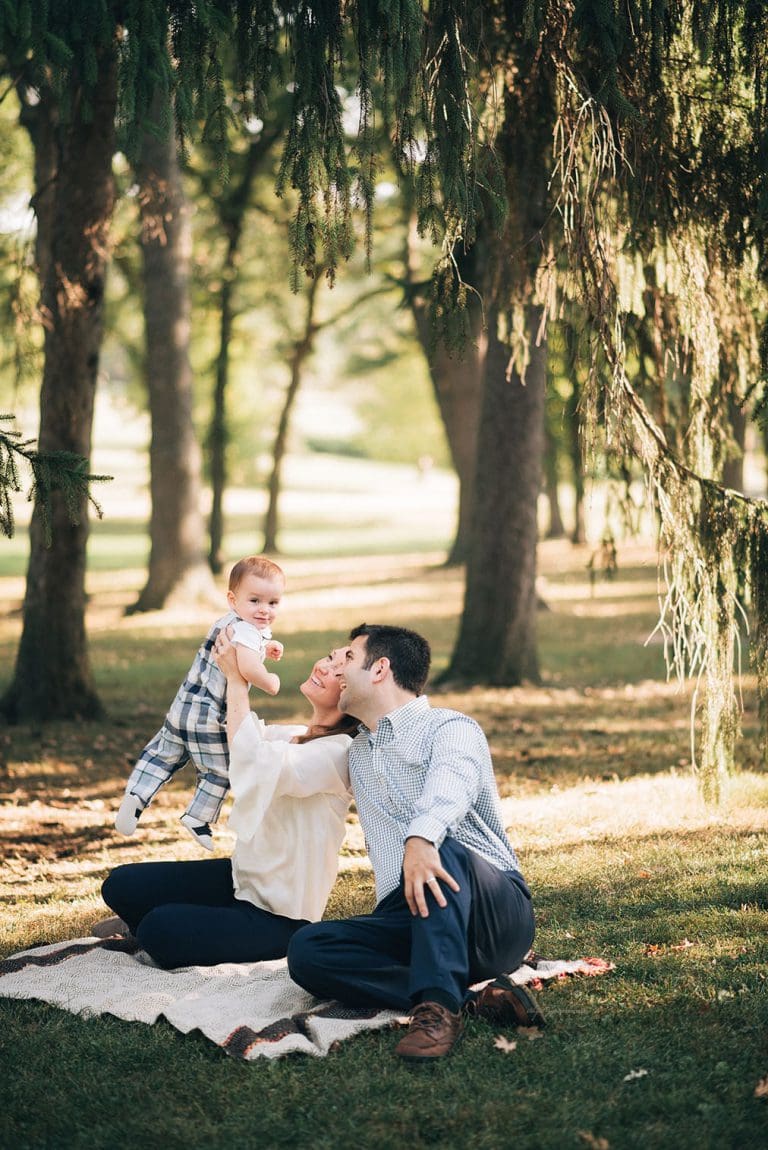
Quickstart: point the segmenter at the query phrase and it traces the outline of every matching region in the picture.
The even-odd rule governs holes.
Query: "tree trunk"
[[[729,419],[733,441],[732,453],[728,455],[723,465],[722,476],[722,482],[725,487],[740,492],[744,491],[744,459],[746,436],[747,417],[743,406],[735,400],[732,387],[727,391]]]
[[[223,547],[224,522],[223,501],[227,480],[226,457],[228,434],[226,407],[226,399],[229,376],[229,351],[233,320],[232,297],[235,249],[230,239],[224,268],[220,296],[220,343],[216,361],[216,366],[212,416],[208,436],[209,464],[211,484],[211,509],[209,521],[209,565],[213,574],[219,574],[224,566]]]
[[[224,233],[227,237],[227,249],[222,270],[219,302],[220,318],[220,340],[216,363],[213,411],[207,440],[211,483],[211,510],[209,522],[209,564],[213,574],[220,574],[224,564],[223,551],[224,522],[223,503],[227,482],[227,448],[229,439],[226,408],[229,379],[230,349],[235,313],[233,299],[238,277],[239,250],[253,183],[260,168],[269,157],[271,150],[279,136],[279,130],[274,127],[250,143],[239,180],[212,197]]]
[[[572,389],[566,404],[565,415],[573,477],[574,497],[574,514],[571,541],[575,544],[582,544],[586,542],[586,529],[584,503],[585,497],[584,462],[580,430],[579,407],[581,396],[579,383],[573,374]]]
[[[416,220],[413,214],[409,222],[407,272],[410,289],[409,298],[419,341],[427,360],[434,393],[444,428],[452,462],[459,482],[459,499],[456,531],[447,559],[447,566],[465,563],[469,552],[477,446],[486,340],[482,324],[482,311],[477,297],[471,292],[468,304],[470,329],[468,341],[462,352],[450,352],[436,339],[432,329],[428,302],[425,291],[419,290],[418,273],[414,256],[416,245]],[[476,281],[477,244],[469,253],[458,255],[462,277],[475,287]]]
[[[545,53],[530,45],[518,53],[518,73],[506,89],[504,115],[497,144],[505,168],[508,214],[504,235],[493,234],[490,213],[481,223],[481,251],[484,255],[488,338],[478,439],[470,549],[467,565],[465,599],[457,641],[449,667],[441,679],[509,686],[539,679],[537,644],[536,591],[537,507],[541,488],[548,344],[542,334],[543,307],[537,301],[536,280],[542,258],[552,260],[544,231],[550,218],[547,200],[554,106],[553,78],[548,72]],[[511,363],[509,312],[516,309],[522,321],[527,363],[524,380]],[[501,319],[509,341],[501,341]]]
[[[306,312],[303,336],[296,341],[291,358],[291,374],[289,384],[285,394],[272,451],[272,469],[268,485],[268,503],[264,524],[264,552],[277,553],[278,515],[282,476],[282,467],[286,451],[292,410],[303,378],[303,367],[312,350],[317,328],[315,321],[316,299],[322,272],[319,268],[309,283],[306,299]]]
[[[549,522],[546,534],[547,539],[559,539],[564,537],[565,530],[559,503],[559,486],[558,445],[556,437],[552,434],[548,427],[545,427],[544,482],[544,486],[549,512]]]
[[[147,582],[129,613],[159,609],[174,600],[215,599],[216,591],[204,552],[205,529],[201,506],[201,451],[195,435],[192,414],[192,375],[189,357],[190,324],[189,267],[191,252],[191,224],[177,161],[175,137],[172,128],[159,137],[146,130],[142,136],[141,157],[135,168],[140,187],[146,345],[146,374],[151,422],[150,468],[151,515],[150,522],[151,547]],[[157,98],[153,110],[153,119],[160,124],[170,119]]]
[[[42,276],[41,309],[45,329],[43,382],[41,386],[39,448],[43,451],[68,451],[90,459],[93,412],[103,328],[104,297],[114,197],[112,168],[117,92],[117,56],[111,49],[98,56],[99,77],[89,111],[83,112],[82,88],[74,80],[71,89],[71,120],[59,126],[56,97],[41,91],[31,130],[36,156],[36,190],[36,209],[39,213],[38,269]],[[30,555],[24,604],[24,620],[14,677],[1,704],[10,721],[98,717],[103,711],[95,689],[88,653],[85,626],[85,588],[86,552],[89,529],[87,496],[80,497],[75,526],[60,492],[53,491],[51,512],[52,542],[48,548],[41,507],[35,503],[30,528]]]
[[[531,358],[523,381],[515,370],[507,377],[509,350],[496,335],[496,316],[491,314],[478,442],[475,500],[464,607],[457,644],[444,679],[505,685],[538,680],[536,593],[537,504],[541,483],[547,357],[546,342],[536,347],[535,338],[541,318],[541,308],[526,307],[526,330],[530,338]]]

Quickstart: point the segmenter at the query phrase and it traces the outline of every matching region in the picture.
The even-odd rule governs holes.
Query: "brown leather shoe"
[[[408,1032],[395,1048],[395,1054],[404,1059],[414,1062],[424,1062],[443,1057],[450,1053],[458,1039],[463,1027],[461,1012],[453,1013],[441,1004],[434,1002],[422,1002],[413,1007]]]
[[[525,987],[517,985],[503,974],[486,986],[467,1002],[465,1008],[468,1014],[484,1019],[495,1024],[504,1026],[545,1027],[545,1019],[534,997]]]

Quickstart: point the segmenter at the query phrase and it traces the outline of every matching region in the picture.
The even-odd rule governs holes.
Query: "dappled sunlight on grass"
[[[568,846],[585,842],[627,841],[668,831],[704,830],[708,829],[768,832],[768,777],[751,774],[739,774],[729,781],[723,801],[717,806],[706,805],[697,792],[696,781],[691,772],[673,772],[602,782],[588,780],[562,789],[555,784],[549,794],[518,798],[508,797],[502,800],[505,820],[510,835],[522,852]]]
[[[214,1143],[239,1106],[238,1130],[253,1131],[253,1114],[266,1114],[291,1143],[316,1146],[319,1129],[336,1139],[340,1114],[376,1144],[454,1145],[457,1113],[479,1149],[522,1140],[525,1146],[762,1146],[765,1100],[753,1097],[756,1083],[768,1075],[766,1057],[766,858],[768,854],[768,780],[759,751],[755,677],[745,676],[739,763],[719,807],[703,805],[691,770],[690,687],[666,682],[662,647],[646,641],[657,619],[653,552],[629,549],[613,579],[588,577],[589,550],[558,542],[541,546],[538,626],[542,684],[433,692],[433,703],[473,714],[488,734],[508,829],[535,900],[537,953],[559,959],[601,956],[616,966],[608,976],[547,984],[538,996],[548,1024],[539,1042],[518,1041],[512,1053],[495,1048],[498,1026],[469,1021],[460,1049],[439,1068],[427,1111],[419,1110],[412,1072],[395,1064],[391,1033],[365,1034],[324,1058],[239,1065],[195,1035],[183,1035],[163,1023],[144,1028],[109,1018],[83,1019],[35,1002],[0,1001],[4,1035],[18,1065],[7,1081],[16,1094],[10,1120],[27,1113],[29,1097],[43,1092],[55,1110],[81,1080],[88,1095],[110,1098],[107,1128],[114,1134],[112,1100],[125,1086],[129,1098],[144,1090],[147,1065],[186,1087],[189,1097],[177,1102],[187,1123],[199,1096],[217,1112]],[[89,571],[88,629],[97,688],[110,716],[101,722],[0,727],[0,954],[84,935],[108,912],[99,895],[104,876],[119,863],[203,857],[178,821],[195,782],[190,768],[161,790],[130,839],[117,835],[113,823],[129,770],[146,740],[155,732],[204,632],[224,602],[224,579],[218,581],[221,603],[124,617],[143,580],[135,571]],[[285,561],[289,586],[276,634],[286,643],[278,697],[251,696],[266,720],[301,721],[305,702],[295,691],[313,661],[362,620],[408,623],[429,636],[437,673],[449,660],[461,609],[462,577],[435,553]],[[366,913],[374,904],[373,879],[360,825],[352,808],[326,917]],[[8,678],[20,629],[20,579],[0,580],[8,611],[0,617],[0,677]],[[229,855],[228,802],[214,835],[217,857]],[[66,1049],[55,1101],[50,1096],[51,1049]],[[166,1106],[168,1097],[157,1091],[147,1105]],[[160,1130],[165,1117],[158,1111],[146,1120]]]
[[[760,775],[754,678],[744,677],[744,732],[738,755],[745,773],[735,776],[721,808],[702,807],[690,769],[690,692],[665,681],[661,648],[644,644],[656,620],[655,556],[649,549],[631,549],[613,579],[587,577],[588,550],[558,542],[541,544],[541,589],[548,607],[538,617],[543,684],[535,686],[436,691],[433,703],[469,712],[487,731],[511,836],[535,874],[546,868],[547,851],[606,850],[653,835],[694,830],[713,837],[737,828],[766,832],[766,777]],[[193,785],[191,769],[162,790],[130,840],[115,834],[113,820],[132,762],[159,724],[201,638],[219,608],[203,604],[127,617],[123,613],[141,586],[141,571],[89,573],[88,625],[97,687],[111,715],[101,723],[10,727],[0,731],[0,828],[7,849],[0,881],[0,901],[14,904],[15,916],[2,937],[3,948],[12,950],[27,929],[35,942],[52,932],[63,938],[99,912],[98,886],[109,869],[121,861],[200,855],[177,821]],[[289,588],[276,632],[286,643],[279,697],[253,696],[253,703],[267,720],[301,720],[304,703],[295,690],[311,663],[361,621],[405,622],[426,633],[433,646],[435,671],[447,664],[463,600],[462,574],[435,553],[285,560]],[[341,873],[333,904],[371,900],[370,872],[359,825],[352,814],[341,856]],[[0,618],[0,653],[7,678],[22,622],[13,601],[23,590],[19,578],[0,580],[8,612]],[[224,817],[216,830],[217,852],[228,853],[232,842]],[[223,611],[225,580],[218,580]]]

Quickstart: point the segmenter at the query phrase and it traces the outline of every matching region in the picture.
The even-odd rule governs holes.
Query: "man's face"
[[[367,650],[367,636],[357,636],[346,649],[344,663],[339,673],[341,692],[339,703],[342,710],[357,715],[356,705],[364,704],[370,699],[372,692],[372,668],[365,669]]]

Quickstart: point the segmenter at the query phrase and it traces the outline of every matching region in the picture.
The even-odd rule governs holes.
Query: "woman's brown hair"
[[[359,720],[350,715],[343,714],[338,722],[331,727],[318,725],[309,728],[305,735],[299,736],[293,741],[297,743],[305,743],[318,738],[326,737],[330,735],[345,734],[353,738],[358,732]]]

